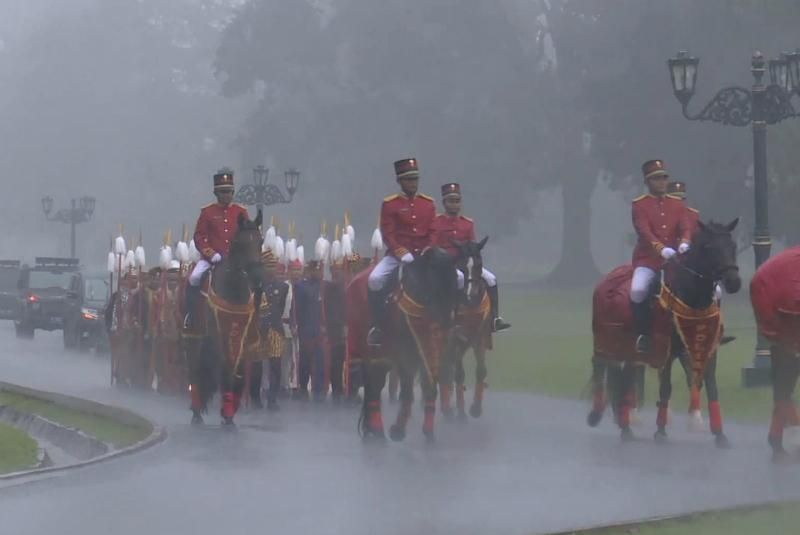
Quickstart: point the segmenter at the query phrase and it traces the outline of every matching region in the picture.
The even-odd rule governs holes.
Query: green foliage
[[[32,438],[22,431],[8,425],[0,423],[0,474],[12,472],[32,467],[36,463],[37,457],[37,444]]]

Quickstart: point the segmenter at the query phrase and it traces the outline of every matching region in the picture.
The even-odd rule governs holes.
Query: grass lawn
[[[0,391],[0,405],[9,405],[23,412],[36,414],[65,426],[76,428],[105,442],[110,443],[119,448],[133,444],[147,437],[151,431],[144,421],[141,426],[131,426],[119,423],[112,419],[67,408],[42,400],[5,391]]]
[[[503,316],[513,324],[512,331],[495,337],[495,349],[490,355],[488,381],[493,389],[527,391],[559,397],[576,398],[587,395],[592,346],[591,323],[591,288],[558,290],[537,287],[508,285],[501,288]],[[737,337],[736,341],[720,349],[717,375],[723,412],[725,416],[747,421],[768,421],[771,411],[771,388],[745,389],[741,386],[741,368],[751,362],[754,352],[756,332],[746,288],[739,295],[723,297],[723,311],[727,333]],[[682,369],[677,364],[673,369],[673,406],[677,412],[688,406],[688,392],[684,386]],[[657,392],[657,379],[654,371],[650,371],[646,381],[646,406],[655,406]]]
[[[650,525],[633,525],[625,527],[586,531],[594,535],[692,535],[696,534],[709,535],[750,535],[754,533],[768,533],[772,535],[796,535],[800,527],[800,507],[797,503],[731,512],[709,513],[694,515],[681,519],[665,521]]]
[[[28,468],[34,465],[37,460],[37,445],[35,441],[24,432],[6,424],[0,423],[0,474],[12,472]]]

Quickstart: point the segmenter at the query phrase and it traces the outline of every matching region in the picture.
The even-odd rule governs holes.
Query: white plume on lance
[[[135,254],[133,250],[128,250],[125,257],[124,264],[125,269],[132,269],[136,267],[136,259]]]
[[[382,250],[384,246],[384,242],[383,241],[381,232],[379,228],[376,228],[373,233],[371,240],[371,248],[375,250]]]
[[[188,263],[190,260],[190,250],[189,246],[182,240],[177,243],[175,252],[175,256],[180,263]]]
[[[199,261],[202,257],[201,253],[199,251],[196,247],[194,240],[192,239],[189,243],[189,262],[195,263]]]
[[[278,259],[280,263],[285,263],[286,257],[286,247],[284,241],[280,236],[276,236],[274,244],[274,248],[273,253]]]
[[[169,267],[167,268],[173,270],[180,269],[180,261],[174,259],[169,262]]]
[[[115,243],[115,253],[122,255],[126,254],[127,248],[126,243],[124,237],[121,235],[116,238]]]
[[[288,262],[293,262],[298,259],[297,250],[296,239],[289,239],[286,244],[286,254]]]
[[[340,240],[334,240],[331,245],[331,262],[335,264],[341,263],[344,257],[342,250],[342,245]]]
[[[344,233],[341,240],[342,254],[344,258],[349,258],[353,256],[353,243],[349,234]]]
[[[300,245],[301,246],[297,246],[297,259],[301,264],[305,265],[305,259],[304,246]]]
[[[267,230],[265,236],[262,248],[264,251],[269,250],[275,252],[275,245],[277,237],[277,232],[275,226],[270,226]]]
[[[327,262],[330,250],[331,244],[324,236],[320,236],[317,240],[315,244],[315,260],[322,262]]]
[[[351,244],[351,245],[355,243],[355,231],[353,226],[349,224],[347,224],[345,230],[345,234],[349,236]]]
[[[170,245],[165,245],[161,247],[159,257],[159,266],[164,270],[168,269],[170,264],[173,259],[172,249]]]
[[[110,251],[108,254],[107,261],[107,268],[109,272],[110,273],[114,273],[116,271],[117,267],[117,255]]]
[[[135,248],[134,254],[135,256],[136,267],[144,269],[146,265],[146,255],[144,247],[140,245]]]

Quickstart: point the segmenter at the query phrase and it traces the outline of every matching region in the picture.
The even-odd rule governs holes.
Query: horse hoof
[[[191,424],[194,425],[203,425],[204,421],[202,417],[199,413],[194,413],[191,420]]]
[[[469,411],[470,415],[474,418],[479,418],[482,414],[482,406],[477,404],[472,404]]]
[[[232,417],[223,417],[222,424],[221,424],[223,428],[230,430],[236,429],[236,425]]]
[[[630,442],[634,440],[635,440],[634,434],[630,428],[631,427],[625,427],[621,429],[621,433],[620,437],[623,442]]]
[[[654,439],[657,444],[666,444],[667,442],[668,437],[666,431],[663,429],[659,429],[655,432],[654,437]]]
[[[395,424],[390,427],[390,432],[389,434],[392,441],[398,442],[403,441],[406,435],[406,432],[404,428],[400,426]]]
[[[591,427],[595,427],[599,424],[602,419],[603,413],[600,411],[592,410],[587,417],[587,424]]]
[[[730,449],[731,445],[730,441],[724,433],[721,432],[715,435],[715,444],[717,448],[722,449]]]
[[[443,408],[442,407],[441,412],[443,416],[446,421],[452,421],[454,418],[454,412],[452,408]]]

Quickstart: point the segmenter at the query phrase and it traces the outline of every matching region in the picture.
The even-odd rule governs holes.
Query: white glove
[[[680,254],[684,254],[690,250],[690,244],[687,242],[683,242],[679,245],[678,249],[678,253]]]
[[[222,256],[218,253],[215,253],[211,258],[211,260],[210,260],[212,264],[215,264],[221,261],[222,260]]]
[[[671,258],[676,255],[676,251],[672,248],[668,247],[664,247],[661,251],[661,255],[665,260],[669,260]]]
[[[400,258],[401,262],[405,264],[409,264],[413,262],[414,261],[414,257],[412,253],[408,252],[409,253],[406,253]]]

